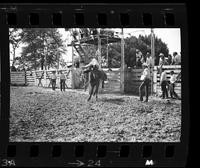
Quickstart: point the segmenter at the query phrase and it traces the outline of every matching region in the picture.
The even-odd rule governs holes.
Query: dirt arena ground
[[[10,89],[10,142],[81,142],[85,141],[94,142],[172,142],[179,142],[181,134],[181,100],[171,100],[168,102],[160,98],[150,97],[148,103],[138,101],[138,97],[116,94],[100,94],[97,103],[93,97],[93,101],[87,103],[88,94],[87,92],[74,90],[66,90],[64,93],[59,90],[53,91],[49,88],[35,87],[16,87],[12,86]]]

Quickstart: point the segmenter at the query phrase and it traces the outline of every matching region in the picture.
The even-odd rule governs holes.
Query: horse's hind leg
[[[96,92],[96,90],[97,86],[95,85],[93,89],[93,96],[95,96]]]
[[[93,93],[94,87],[93,86],[89,86],[89,98],[87,100],[88,102],[91,98]]]
[[[96,87],[95,91],[96,97],[96,102],[98,99],[98,94],[99,84],[97,84]]]

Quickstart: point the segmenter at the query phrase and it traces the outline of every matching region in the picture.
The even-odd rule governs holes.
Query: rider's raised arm
[[[86,68],[90,66],[91,65],[91,61],[90,63],[82,67],[85,68]]]

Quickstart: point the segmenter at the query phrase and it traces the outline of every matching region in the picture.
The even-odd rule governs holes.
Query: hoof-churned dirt
[[[150,97],[147,103],[138,101],[138,97],[134,96],[129,96],[117,94],[99,94],[99,98],[96,102],[94,96],[91,101],[87,103],[88,94],[81,91],[66,90],[64,93],[59,90],[53,91],[52,90],[39,87],[11,87],[10,92],[10,141],[25,142],[81,142],[85,141],[94,142],[171,142],[179,142],[181,134],[181,100],[172,100],[168,101],[153,97]]]

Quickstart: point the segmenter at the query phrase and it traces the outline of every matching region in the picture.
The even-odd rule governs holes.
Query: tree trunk
[[[36,71],[36,57],[34,57],[34,68]]]
[[[15,50],[16,49],[13,45],[13,60],[12,64],[14,64],[15,60],[15,53],[16,55]]]
[[[42,55],[41,64],[41,70],[43,70],[44,64],[44,57]]]

